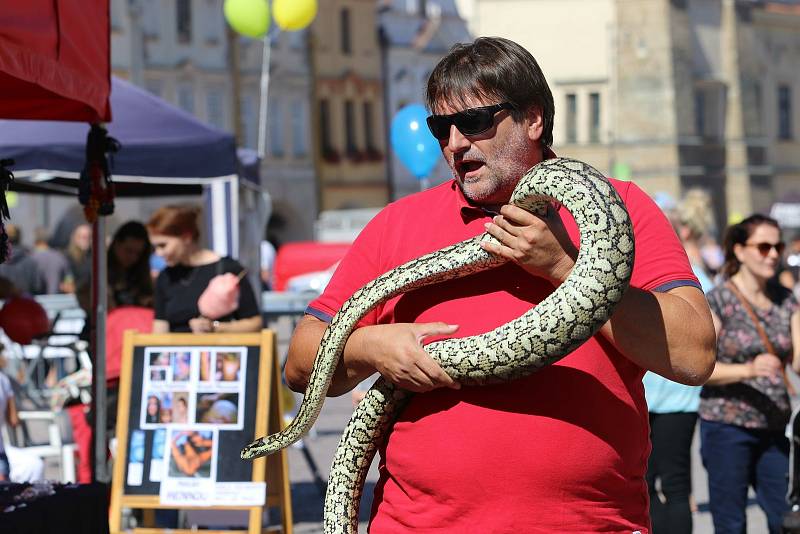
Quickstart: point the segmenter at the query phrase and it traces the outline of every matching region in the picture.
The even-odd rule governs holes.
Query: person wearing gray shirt
[[[43,228],[37,228],[35,232],[35,240],[34,249],[31,256],[45,282],[45,290],[46,294],[64,293],[63,284],[72,278],[72,274],[70,269],[68,260],[62,252],[49,247],[47,231]]]

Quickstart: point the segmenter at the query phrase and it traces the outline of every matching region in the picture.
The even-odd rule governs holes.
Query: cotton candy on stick
[[[224,317],[230,314],[238,308],[238,304],[240,291],[239,284],[241,280],[247,272],[244,270],[237,275],[230,273],[225,273],[214,277],[198,299],[198,309],[203,317],[214,320]]]

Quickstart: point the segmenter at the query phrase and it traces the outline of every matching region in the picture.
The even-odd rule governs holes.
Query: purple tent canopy
[[[219,177],[237,175],[237,162],[234,136],[203,123],[184,111],[119,78],[112,78],[111,104],[114,113],[112,122],[108,124],[109,134],[120,142],[122,147],[113,159],[112,173],[118,185],[118,195],[179,194],[182,184],[196,187]],[[84,164],[88,124],[47,121],[0,120],[0,155],[16,160],[12,168],[16,176],[23,179],[16,190],[36,189],[57,192],[59,188],[48,187],[42,181],[34,182],[25,179],[44,172],[53,176],[49,181],[53,184],[74,186],[74,181]],[[175,187],[176,191],[153,191],[152,185]]]

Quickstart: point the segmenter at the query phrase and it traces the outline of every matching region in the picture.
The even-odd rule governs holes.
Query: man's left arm
[[[713,371],[715,359],[715,334],[709,307],[701,290],[692,286],[680,286],[665,292],[652,292],[633,287],[628,289],[608,322],[601,328],[600,333],[606,338],[625,356],[638,365],[671,380],[690,385],[702,385]]]

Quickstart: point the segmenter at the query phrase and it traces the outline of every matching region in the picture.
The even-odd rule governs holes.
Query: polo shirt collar
[[[449,185],[456,195],[456,203],[459,208],[461,217],[464,223],[468,223],[473,220],[488,217],[492,217],[498,214],[498,213],[480,206],[472,204],[464,195],[456,180],[452,179]],[[546,147],[544,153],[543,159],[551,159],[557,157],[550,147]]]

